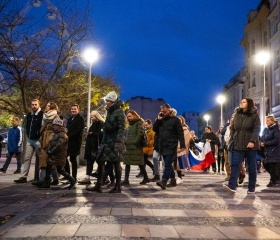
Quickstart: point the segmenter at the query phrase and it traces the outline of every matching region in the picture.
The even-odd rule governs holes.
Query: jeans
[[[164,169],[162,179],[169,180],[169,178],[175,178],[175,173],[173,169],[173,164],[174,158],[177,156],[173,154],[169,154],[167,155],[163,155],[164,167]]]
[[[15,155],[17,160],[17,170],[21,170],[21,164],[22,166],[21,157],[21,152],[15,152],[17,153],[9,152],[8,152],[6,156],[7,157],[5,162],[3,166],[4,169],[7,170],[11,161],[13,155]]]
[[[36,162],[40,163],[39,162],[39,155],[41,147],[39,140],[34,140],[28,139],[25,153],[23,167],[23,176],[27,178],[30,168],[32,156],[34,155],[34,152],[36,157]],[[37,170],[35,165],[35,177],[38,173],[38,179],[36,180],[39,180],[39,167]]]
[[[243,151],[236,151],[236,150],[232,152],[231,167],[231,174],[228,185],[231,189],[236,189],[237,187],[237,183],[239,175],[241,165],[245,157],[247,159],[248,167],[249,179],[248,190],[251,191],[255,191],[256,180],[257,172],[256,159],[256,155],[257,151],[253,150]]]
[[[159,151],[158,153],[155,149],[153,152],[153,158],[154,172],[155,175],[159,175],[159,158],[160,156]]]

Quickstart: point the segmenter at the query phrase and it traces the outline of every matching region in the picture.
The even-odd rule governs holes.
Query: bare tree
[[[86,96],[86,92],[79,89],[85,87],[87,76],[84,77],[84,82],[80,79],[78,84],[72,83],[65,81],[66,77],[73,74],[74,64],[78,62],[77,57],[77,50],[79,44],[90,39],[90,26],[89,17],[90,11],[89,0],[86,6],[83,0],[83,6],[81,10],[79,1],[59,0],[59,6],[53,5],[50,0],[33,1],[11,0],[1,0],[0,5],[0,109],[21,116],[28,111],[31,98],[37,98],[44,102],[54,99],[59,100],[62,104],[72,94],[75,87],[78,92],[80,97]],[[72,85],[70,95],[58,95],[63,94],[62,89]]]

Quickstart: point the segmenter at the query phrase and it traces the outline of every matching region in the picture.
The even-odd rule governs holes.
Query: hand
[[[249,142],[247,145],[247,148],[253,148],[254,147],[254,143],[253,142]]]

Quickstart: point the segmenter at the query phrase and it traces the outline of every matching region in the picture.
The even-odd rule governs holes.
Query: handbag
[[[190,168],[188,167],[190,167],[189,160],[187,154],[183,154],[185,155],[179,156],[177,157],[178,161],[178,165],[180,169]]]

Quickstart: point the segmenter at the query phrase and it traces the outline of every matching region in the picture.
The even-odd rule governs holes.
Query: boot
[[[94,187],[90,188],[86,188],[87,191],[97,192],[101,193],[102,192],[101,185],[100,181],[97,181]]]
[[[166,179],[162,179],[161,181],[156,182],[157,186],[160,186],[163,190],[166,189],[167,180]]]
[[[66,176],[70,183],[69,187],[68,188],[69,190],[73,188],[75,186],[76,182],[76,181],[71,175],[67,175],[69,176]]]
[[[149,182],[155,182],[160,180],[160,176],[155,174],[153,178],[149,180],[151,181]]]
[[[145,169],[143,170],[144,178],[142,182],[140,182],[140,185],[145,185],[145,184],[150,182],[150,181],[147,174],[146,170]]]
[[[121,193],[121,188],[120,184],[115,184],[115,187],[108,192],[109,193]]]
[[[177,186],[176,179],[177,178],[171,178],[170,183],[165,186],[168,187],[176,187]]]

